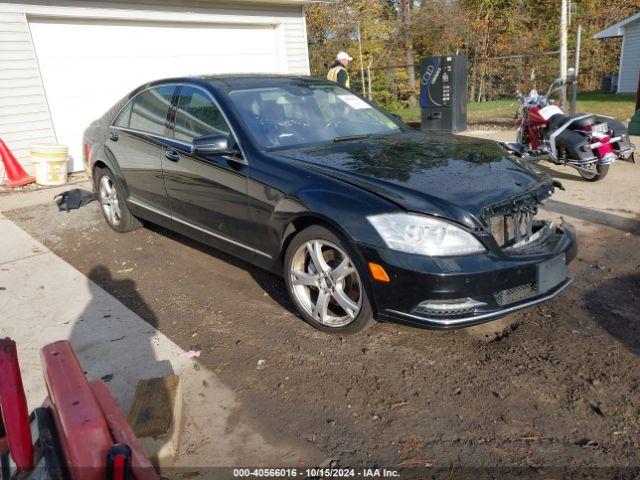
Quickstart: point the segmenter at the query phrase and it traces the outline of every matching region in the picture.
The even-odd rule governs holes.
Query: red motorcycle
[[[620,159],[633,161],[634,146],[630,142],[627,128],[620,122],[610,117],[590,114],[565,115],[561,108],[549,99],[550,95],[562,86],[562,79],[554,81],[545,95],[540,95],[534,88],[527,97],[518,90],[515,95],[522,104],[516,115],[517,136],[516,143],[501,143],[509,152],[523,159],[536,162],[546,160],[559,165],[565,165],[575,168],[586,181],[598,181],[605,177],[611,164]]]

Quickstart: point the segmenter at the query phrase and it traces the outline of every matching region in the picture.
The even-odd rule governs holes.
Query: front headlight
[[[473,235],[454,225],[434,218],[414,214],[397,213],[393,214],[384,214],[367,217],[389,248],[394,250],[430,256],[442,256],[465,255],[484,252],[485,248]]]

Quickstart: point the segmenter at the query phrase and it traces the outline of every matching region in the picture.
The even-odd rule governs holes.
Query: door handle
[[[110,132],[109,137],[111,141],[117,142],[119,138],[118,134],[115,132]]]
[[[179,153],[174,150],[165,150],[164,153],[165,157],[169,160],[175,162],[179,161],[180,157]]]

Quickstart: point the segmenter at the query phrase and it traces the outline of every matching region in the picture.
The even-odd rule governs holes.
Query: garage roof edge
[[[637,13],[599,32],[595,34],[592,38],[599,39],[615,37],[623,36],[624,32],[624,27],[630,23],[635,21],[640,20],[640,12]]]

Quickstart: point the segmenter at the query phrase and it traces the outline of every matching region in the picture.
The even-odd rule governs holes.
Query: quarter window
[[[129,101],[126,105],[121,111],[114,123],[115,126],[119,127],[128,128],[129,124],[130,115],[132,110],[133,101]]]
[[[204,135],[221,134],[229,134],[230,130],[222,114],[210,97],[200,90],[189,86],[184,86],[178,104],[175,125],[175,138],[190,143],[196,138]]]
[[[168,86],[149,89],[139,94],[133,101],[130,117],[129,128],[162,136],[165,134],[165,125],[168,111],[170,107],[175,88],[174,86]]]

